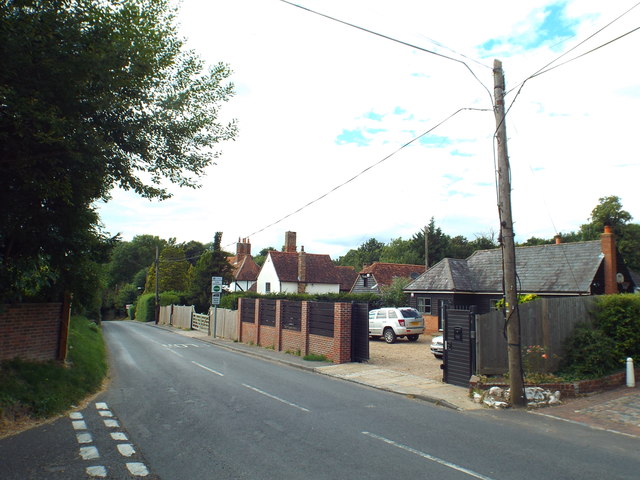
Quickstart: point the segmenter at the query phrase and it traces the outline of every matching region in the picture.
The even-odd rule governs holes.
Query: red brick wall
[[[45,361],[57,359],[59,352],[61,323],[63,307],[63,303],[48,303],[44,304],[24,304],[4,305],[0,310],[0,361],[17,357],[27,360]]]
[[[240,310],[244,302],[256,301],[256,315],[254,323],[240,322],[239,342],[252,343],[265,347],[272,347],[277,351],[282,351],[294,353],[300,352],[300,355],[315,354],[326,356],[329,360],[335,363],[344,363],[351,361],[351,304],[341,303],[334,304],[334,337],[326,337],[319,335],[313,335],[309,333],[308,308],[308,302],[302,302],[301,315],[301,331],[298,332],[281,328],[281,310],[280,299],[276,304],[276,327],[267,326],[259,324],[259,300],[241,299]]]
[[[425,326],[425,334],[436,335],[436,336],[441,334],[438,329],[438,315],[423,315],[424,322]]]
[[[536,385],[548,390],[561,392],[561,398],[566,397],[572,398],[581,395],[613,389],[622,386],[626,384],[626,370],[602,378],[565,383],[553,383]],[[508,388],[508,385],[495,383],[487,384],[480,384],[472,380],[469,385],[470,390],[477,389],[487,390],[494,386],[498,386],[504,388]],[[638,379],[640,375],[640,366],[635,369],[635,378]],[[533,386],[527,383],[525,386]]]

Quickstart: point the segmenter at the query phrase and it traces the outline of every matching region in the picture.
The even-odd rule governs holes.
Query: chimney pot
[[[562,237],[558,234],[559,235],[555,235],[555,244],[560,244],[562,243],[561,238]]]

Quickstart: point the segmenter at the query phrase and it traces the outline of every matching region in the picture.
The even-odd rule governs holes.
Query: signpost
[[[217,314],[217,308],[220,303],[221,294],[222,290],[222,284],[223,278],[219,276],[212,276],[211,299],[211,305],[214,306],[214,316],[213,337],[216,338]]]

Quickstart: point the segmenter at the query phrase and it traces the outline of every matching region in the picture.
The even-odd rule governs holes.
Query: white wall
[[[271,283],[271,293],[276,293],[280,292],[280,282],[278,277],[270,254],[269,254],[262,268],[261,269],[257,279],[257,292],[261,294],[266,294],[266,283]]]

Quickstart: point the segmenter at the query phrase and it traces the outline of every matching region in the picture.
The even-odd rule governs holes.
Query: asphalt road
[[[104,456],[83,461],[70,417],[62,419],[38,433],[39,428],[0,442],[0,479],[63,478],[87,478],[87,466],[104,466],[108,478],[135,478],[126,463],[145,466],[148,478],[175,479],[351,479],[428,478],[454,480],[477,478],[494,480],[543,479],[637,479],[640,468],[640,441],[518,411],[488,411],[458,412],[325,376],[256,359],[147,325],[130,322],[107,322],[103,326],[111,357],[111,387],[81,412],[94,432],[95,442]],[[110,414],[127,440],[110,442],[129,445],[127,458],[110,446],[97,402]]]

